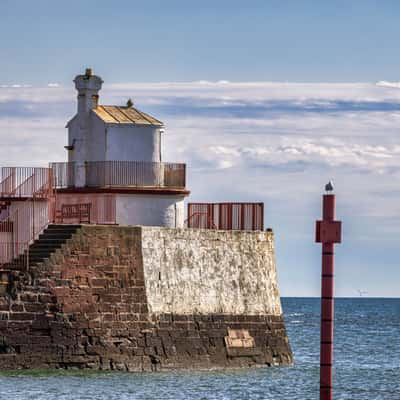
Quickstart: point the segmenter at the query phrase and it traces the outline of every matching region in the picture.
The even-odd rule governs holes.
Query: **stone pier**
[[[84,225],[44,262],[31,266],[28,271],[2,271],[2,282],[9,281],[0,295],[0,369],[33,368],[85,368],[105,370],[140,371],[153,371],[173,369],[200,369],[291,364],[292,355],[286,334],[277,282],[273,232],[216,231],[208,230]]]

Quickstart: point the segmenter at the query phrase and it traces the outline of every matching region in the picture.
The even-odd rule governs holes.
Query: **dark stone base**
[[[124,324],[112,323],[98,324],[88,321],[72,321],[66,316],[58,315],[58,321],[50,321],[46,323],[44,319],[35,321],[0,321],[0,369],[43,368],[67,368],[130,371],[155,371],[185,369],[206,369],[280,365],[292,363],[292,356],[282,318],[274,316],[193,315],[162,315],[147,322]],[[246,329],[254,339],[255,346],[250,348],[228,348],[225,341],[228,329]]]

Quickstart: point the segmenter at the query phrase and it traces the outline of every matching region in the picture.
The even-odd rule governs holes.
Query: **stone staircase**
[[[81,225],[72,225],[50,224],[43,232],[35,242],[29,246],[29,265],[34,266],[48,259],[58,249],[80,229]],[[15,266],[26,264],[27,255],[26,253],[18,257],[13,263]]]

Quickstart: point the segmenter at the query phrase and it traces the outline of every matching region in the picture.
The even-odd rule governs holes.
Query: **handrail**
[[[6,191],[8,186],[10,186],[10,184],[7,182],[11,179],[15,179],[15,172],[13,171],[11,171],[10,175],[9,175],[0,182],[0,193],[8,193],[12,192],[12,190]],[[11,188],[13,187],[12,182],[11,184]],[[3,189],[6,188],[5,190]]]
[[[88,161],[84,163],[71,162],[63,163],[51,163],[50,166],[53,172],[53,182],[55,188],[65,188],[77,186],[96,187],[165,187],[184,188],[186,183],[186,168],[185,164],[179,163],[156,162],[146,161]],[[75,181],[79,176],[79,183]]]
[[[33,174],[30,176],[12,191],[11,195],[15,196],[18,192],[19,196],[17,197],[21,197],[21,193],[25,193],[23,189],[29,185],[30,181],[32,182],[31,184],[32,188],[31,193],[34,194],[33,186],[34,184],[34,174]]]
[[[218,229],[214,222],[208,214],[208,213],[197,212],[192,214],[185,220],[185,225],[190,228],[191,227],[193,227],[191,223],[194,218],[194,217],[205,216],[207,220],[207,226],[203,228],[208,229]],[[196,227],[198,227],[202,228],[201,224],[198,223]]]
[[[0,265],[16,263],[18,267],[29,268],[29,247],[38,237],[41,232],[48,226],[50,217],[49,206],[48,202],[41,201],[37,202],[33,199],[26,199],[25,201],[16,203],[16,209],[4,220],[0,222],[0,232],[4,233],[0,240]]]
[[[45,198],[52,192],[52,184],[51,180],[52,176],[50,168],[32,167],[0,167],[0,178],[4,176],[6,177],[0,182],[0,197],[17,198],[41,197]]]

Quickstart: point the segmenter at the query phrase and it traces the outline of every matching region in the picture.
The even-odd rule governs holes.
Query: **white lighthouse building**
[[[77,76],[74,81],[78,93],[77,114],[67,123],[68,133],[68,161],[52,163],[48,168],[22,167],[0,167],[0,265],[24,263],[25,267],[29,264],[29,246],[35,243],[49,224],[106,224],[159,226],[178,228],[184,226],[184,198],[190,194],[186,189],[186,165],[181,163],[170,163],[162,161],[162,148],[163,122],[135,108],[130,99],[125,106],[99,105],[99,94],[103,81],[88,68],[84,74]]]
[[[130,100],[125,106],[99,105],[99,94],[103,81],[99,76],[93,75],[91,70],[87,69],[85,75],[78,75],[74,81],[78,92],[77,113],[67,124],[68,132],[68,163],[52,163],[57,199],[58,217],[63,205],[90,204],[91,223],[114,223],[124,225],[145,225],[175,227],[183,227],[184,219],[184,199],[189,193],[185,188],[185,164],[162,163],[162,136],[164,132],[163,123],[155,118],[135,108]]]

